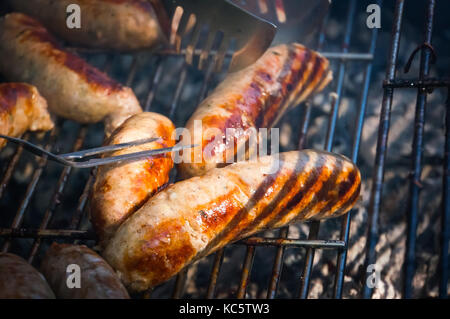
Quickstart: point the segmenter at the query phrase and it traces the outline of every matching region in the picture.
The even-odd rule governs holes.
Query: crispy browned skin
[[[11,7],[15,10],[32,16],[39,20],[54,34],[62,39],[72,43],[94,48],[113,49],[125,51],[151,48],[165,41],[164,33],[160,27],[154,6],[147,0],[20,0],[9,0]],[[76,4],[80,6],[81,12],[81,28],[68,29],[66,21],[67,17],[66,10],[69,4]]]
[[[64,299],[129,299],[129,294],[114,271],[97,253],[83,245],[74,245],[53,243],[42,262],[41,267],[41,271],[47,279],[57,298]],[[73,264],[80,266],[80,288],[68,288],[67,283],[68,276],[67,267]]]
[[[325,152],[307,151],[281,153],[278,158],[274,156],[261,157],[255,162],[239,162],[223,168],[216,168],[209,171],[204,175],[179,182],[158,193],[121,225],[103,252],[104,257],[118,272],[124,284],[132,290],[141,291],[167,280],[187,265],[198,259],[211,253],[231,242],[247,237],[262,230],[281,227],[294,222],[312,219],[322,219],[342,215],[352,207],[359,197],[361,177],[358,168],[345,157]]]
[[[54,299],[55,296],[49,285],[43,275],[19,256],[8,253],[0,253],[0,299]]]
[[[47,104],[45,100],[34,86],[22,83],[4,83],[0,85],[0,134],[6,135],[14,137],[19,137],[28,130],[33,131],[46,131],[52,129],[54,125],[47,110]],[[6,144],[6,140],[0,139],[0,149]]]
[[[201,175],[210,169],[227,162],[226,154],[236,154],[238,145],[244,145],[249,139],[250,128],[271,128],[289,106],[297,105],[313,94],[321,90],[331,81],[332,77],[328,60],[316,52],[308,49],[302,45],[294,43],[287,45],[279,45],[268,50],[257,62],[243,70],[229,74],[221,84],[202,102],[186,124],[191,140],[182,139],[185,144],[197,144],[202,145],[183,155],[192,160],[183,162],[178,166],[181,176],[188,177]],[[194,124],[196,120],[202,122],[202,135],[194,133]],[[227,137],[224,135],[229,127],[237,130],[235,134]],[[234,140],[234,149],[231,147]]]
[[[131,89],[122,86],[97,69],[91,66],[79,57],[63,49],[60,45],[38,21],[21,13],[11,13],[0,19],[0,73],[12,81],[26,82],[35,85],[46,99],[48,103],[50,111],[63,117],[83,123],[92,123],[105,121],[107,135],[109,134],[125,120],[132,115],[142,112],[139,102]]]
[[[112,236],[116,229],[128,216],[141,207],[143,203],[169,180],[169,173],[173,165],[171,153],[153,156],[147,160],[102,166],[98,168],[96,179],[91,195],[91,220],[102,243]],[[111,156],[167,147],[171,147],[175,144],[174,137],[175,127],[169,119],[157,113],[146,112],[134,116],[129,119],[111,135],[106,144],[108,145],[124,143],[147,138],[160,137],[161,140],[112,153]]]

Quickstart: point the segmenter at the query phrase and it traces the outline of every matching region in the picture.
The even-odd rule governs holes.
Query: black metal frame
[[[403,0],[397,0],[392,37],[392,42],[385,82],[372,191],[369,212],[370,216],[366,265],[376,262],[375,247],[378,230],[377,221],[380,209],[390,112],[394,88],[409,87],[418,87],[418,98],[416,122],[420,124],[422,128],[416,130],[414,146],[415,160],[413,164],[415,174],[411,184],[410,202],[413,207],[410,220],[409,233],[408,258],[414,257],[415,229],[416,225],[418,190],[413,182],[420,176],[421,162],[421,148],[423,128],[423,110],[426,104],[426,97],[428,93],[425,88],[443,86],[449,87],[449,81],[427,78],[431,52],[424,47],[421,60],[421,73],[419,79],[411,82],[396,79],[395,75],[404,2]],[[314,259],[315,249],[334,249],[337,254],[337,261],[333,297],[341,298],[342,294],[351,219],[351,212],[341,218],[341,232],[339,240],[318,240],[320,222],[312,223],[307,240],[288,239],[288,227],[281,229],[277,238],[268,238],[254,237],[238,242],[247,246],[237,298],[245,298],[253,263],[256,246],[276,246],[277,250],[266,298],[275,298],[282,271],[284,252],[287,247],[306,247],[306,258],[300,282],[299,298],[308,298]],[[95,238],[93,234],[80,228],[82,221],[86,219],[86,206],[90,189],[93,183],[94,168],[91,172],[79,199],[77,208],[72,216],[70,224],[66,229],[46,229],[62,199],[66,185],[72,171],[70,167],[64,168],[59,176],[54,193],[38,229],[23,229],[22,224],[26,211],[40,181],[47,164],[47,159],[37,159],[37,168],[34,172],[10,227],[0,230],[0,239],[5,238],[1,251],[8,251],[12,240],[16,238],[30,238],[34,239],[28,260],[31,264],[35,260],[43,240],[60,238],[73,242]],[[376,46],[378,30],[373,28],[368,53],[351,53],[348,48],[352,36],[357,0],[350,0],[346,24],[346,29],[340,52],[322,53],[331,60],[338,61],[338,70],[334,82],[336,94],[331,107],[324,150],[332,151],[339,108],[343,92],[347,63],[358,61],[365,63],[364,78],[354,132],[351,159],[357,162],[365,116],[369,88],[371,84],[372,62]],[[446,155],[444,169],[443,220],[442,235],[441,270],[443,277],[448,277],[448,258],[444,258],[448,248],[450,209],[450,182],[449,177],[450,155],[450,112],[446,114]],[[173,52],[164,52],[156,58],[144,107],[146,111],[150,110],[159,84],[163,76],[164,58],[175,55]],[[224,249],[215,253],[206,298],[214,298],[218,278],[224,255]],[[9,162],[0,181],[0,199],[6,190],[23,152],[19,146]],[[188,67],[183,66],[179,74],[174,95],[171,100],[169,115],[172,119],[176,112],[187,78]],[[306,102],[303,106],[304,112],[298,146],[301,150],[304,146],[311,116],[311,105]],[[177,277],[172,295],[173,298],[183,297],[187,270],[183,270]],[[199,102],[206,96],[213,75],[211,62],[205,74],[198,98]],[[62,123],[61,119],[44,141],[45,148],[50,151],[57,137]],[[88,126],[81,126],[71,151],[76,151],[81,148],[88,132]],[[134,56],[125,85],[131,86],[138,70],[138,58]],[[322,51],[325,40],[326,20],[319,35],[317,50]],[[430,0],[427,27],[432,25],[434,0]],[[443,280],[441,284],[441,296],[445,298],[447,282]],[[371,291],[366,285],[363,292],[364,297],[370,297]],[[427,31],[425,41],[431,43],[431,27]],[[413,268],[407,263],[407,278],[410,279]],[[104,68],[106,72],[111,66],[112,60],[109,58]],[[408,284],[405,288],[409,297],[411,288]],[[151,290],[143,297],[151,298]],[[30,138],[32,134],[26,134],[25,139]]]

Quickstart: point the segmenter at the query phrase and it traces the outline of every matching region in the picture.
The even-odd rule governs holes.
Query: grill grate
[[[96,169],[84,174],[69,167],[54,175],[45,158],[32,160],[26,158],[22,148],[18,147],[10,157],[0,181],[0,200],[6,195],[14,180],[13,174],[20,169],[21,161],[34,161],[36,167],[25,189],[18,208],[15,212],[5,212],[13,220],[8,226],[0,229],[0,247],[2,251],[19,250],[23,256],[25,246],[29,263],[37,264],[46,243],[56,239],[72,242],[93,243],[94,234],[89,228],[86,205]],[[389,124],[389,117],[394,89],[406,87],[418,88],[418,98],[415,137],[413,152],[416,156],[413,165],[415,174],[411,181],[410,203],[412,207],[408,234],[409,246],[405,273],[405,297],[411,297],[411,280],[413,273],[415,234],[417,223],[417,204],[419,187],[413,182],[419,179],[421,167],[421,147],[423,132],[423,113],[428,92],[425,88],[449,87],[450,81],[427,78],[431,52],[425,49],[421,51],[421,73],[418,79],[410,81],[397,79],[395,75],[399,46],[404,0],[397,0],[391,46],[384,90],[372,190],[369,208],[368,243],[366,254],[366,266],[376,261],[375,247],[378,233],[377,224],[381,200]],[[334,289],[332,294],[333,298],[342,298],[344,278],[352,212],[340,218],[341,228],[339,240],[323,240],[318,237],[321,222],[312,222],[306,240],[288,238],[289,227],[278,230],[276,238],[254,237],[236,243],[246,247],[236,298],[245,298],[250,279],[257,247],[275,247],[276,251],[267,291],[267,298],[276,298],[281,277],[286,248],[305,248],[304,263],[297,293],[299,298],[308,298],[316,249],[329,249],[336,252],[337,260],[334,276]],[[365,117],[378,32],[377,28],[371,31],[368,51],[363,53],[349,52],[350,42],[354,33],[355,16],[359,3],[355,0],[349,0],[344,35],[339,52],[323,52],[331,61],[337,69],[333,83],[336,94],[332,95],[323,149],[333,151],[336,127],[340,105],[344,95],[346,72],[350,65],[363,62],[363,80],[352,137],[351,159],[357,163]],[[157,92],[166,76],[166,66],[177,60],[183,60],[183,56],[168,51],[160,54],[152,60],[150,72],[143,66],[138,55],[133,55],[124,83],[130,87],[142,73],[149,75],[141,103],[146,111],[155,109]],[[441,261],[441,297],[447,296],[449,223],[450,217],[450,183],[449,176],[450,156],[450,112],[446,112],[446,143],[445,148],[443,210]],[[175,122],[186,87],[190,84],[189,68],[183,64],[177,72],[173,93],[166,104],[165,113]],[[55,187],[38,227],[24,227],[30,208],[30,202],[39,195],[39,184],[46,184]],[[212,259],[212,267],[206,289],[206,298],[214,298],[217,294],[217,288],[226,248],[215,253]],[[94,126],[78,126],[75,139],[71,147],[72,151],[80,150],[89,142],[89,136],[94,135],[100,142],[102,137],[101,128]],[[299,149],[304,148],[314,106],[309,100],[302,107],[302,115],[297,145]],[[195,101],[200,103],[217,81],[210,58],[209,66],[202,78]],[[68,121],[58,120],[58,125],[39,142],[49,150],[58,147],[59,136]],[[185,269],[176,277],[171,296],[175,298],[183,298],[189,271]],[[69,220],[57,228],[51,228],[57,218],[62,218],[64,205],[68,199],[78,197],[75,211],[71,210]],[[427,26],[425,42],[431,43],[434,0],[430,0],[427,15]],[[323,51],[329,24],[325,19],[318,38],[316,49]],[[115,56],[108,54],[102,70],[111,73],[114,63]],[[73,191],[68,182],[75,180],[74,176],[83,181]],[[372,290],[365,286],[362,296],[370,298]],[[25,139],[36,139],[32,134],[25,134]],[[148,291],[143,297],[152,298],[152,291]],[[88,56],[95,60],[95,56]]]
[[[419,207],[419,195],[421,187],[421,181],[424,138],[425,110],[427,103],[427,96],[436,88],[447,87],[446,118],[445,154],[443,171],[442,217],[441,221],[442,227],[439,271],[440,275],[439,296],[446,299],[448,295],[447,289],[449,270],[448,258],[449,238],[450,206],[449,162],[450,138],[449,133],[450,115],[449,108],[450,104],[449,100],[450,84],[448,80],[442,79],[428,79],[431,63],[435,61],[434,50],[431,44],[435,6],[435,0],[428,0],[427,4],[423,42],[412,54],[404,70],[407,74],[411,62],[416,52],[421,51],[419,77],[412,80],[398,79],[396,75],[405,0],[397,0],[396,4],[388,66],[383,87],[384,91],[381,109],[377,147],[369,208],[369,227],[367,251],[365,265],[375,264],[376,259],[375,246],[377,242],[378,228],[378,220],[381,208],[381,197],[387,152],[388,137],[390,125],[390,117],[393,101],[393,96],[395,88],[417,88],[416,108],[411,159],[412,157],[407,214],[408,220],[406,250],[404,262],[403,298],[413,298],[413,279],[415,272],[415,266],[416,243]],[[366,299],[371,297],[373,289],[366,285],[363,291],[363,295]]]

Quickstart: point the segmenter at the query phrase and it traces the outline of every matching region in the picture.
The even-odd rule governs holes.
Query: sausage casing
[[[102,166],[98,168],[96,179],[91,195],[90,213],[92,223],[102,243],[113,234],[117,228],[126,218],[140,207],[143,203],[169,180],[169,173],[173,165],[171,153],[154,156],[146,160]],[[108,145],[124,143],[147,138],[160,137],[160,140],[119,151],[107,155],[112,156],[160,148],[171,147],[175,144],[174,137],[175,127],[169,119],[162,115],[156,113],[144,112],[128,119],[113,133],[106,143]]]
[[[114,271],[97,253],[83,245],[74,245],[53,243],[43,259],[41,266],[41,270],[44,275],[53,289],[57,298],[66,299],[130,299],[127,291]],[[74,287],[69,288],[67,282],[71,271],[67,272],[69,265],[75,265],[79,266],[80,284],[80,288]]]
[[[0,253],[0,299],[54,299],[55,296],[44,276],[22,258],[16,255],[8,253]]]
[[[186,128],[190,135],[188,139],[183,138],[183,143],[201,145],[182,155],[188,159],[182,162],[178,167],[180,174],[184,178],[201,175],[212,168],[220,166],[227,162],[228,157],[236,154],[238,145],[245,146],[252,133],[251,129],[270,128],[274,126],[280,117],[289,106],[296,105],[308,98],[312,94],[322,90],[332,79],[328,60],[316,52],[309,49],[302,45],[294,43],[287,45],[281,45],[271,48],[257,61],[252,65],[238,72],[230,73],[218,87],[200,104],[187,123]],[[201,131],[196,128],[196,121],[201,123]],[[227,129],[235,129],[234,133],[227,134]],[[246,149],[251,152],[255,150]]]
[[[33,131],[46,131],[52,129],[54,125],[47,110],[47,102],[39,93],[36,87],[23,83],[4,83],[0,85],[0,134],[16,137],[18,137],[28,130]],[[0,148],[6,144],[5,140],[0,139]]]
[[[110,133],[126,119],[132,115],[143,112],[136,97],[130,88],[124,87],[77,56],[63,49],[59,44],[37,20],[20,13],[11,13],[0,19],[0,72],[12,81],[26,82],[35,85],[47,101],[50,111],[60,116],[83,123],[93,123],[105,120],[106,132]]]
[[[54,34],[66,41],[87,47],[118,50],[125,51],[151,48],[158,44],[164,42],[165,36],[160,26],[155,9],[151,2],[147,0],[60,0],[9,0],[11,7],[16,11],[22,12],[34,17],[40,21]],[[67,7],[73,4],[78,5],[80,9],[81,28],[67,28]]]
[[[345,157],[324,152],[307,150],[302,151],[282,153],[277,156],[262,157],[253,162],[239,162],[223,168],[212,169],[204,175],[179,182],[158,193],[121,225],[104,250],[103,255],[113,268],[117,270],[122,280],[129,289],[140,291],[160,283],[168,279],[190,263],[213,252],[229,243],[249,236],[265,229],[278,228],[297,221],[335,217],[347,212],[355,203],[359,197],[361,177],[358,168]]]

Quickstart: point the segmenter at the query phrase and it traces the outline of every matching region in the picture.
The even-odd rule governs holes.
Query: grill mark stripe
[[[316,184],[321,183],[320,188],[316,190],[315,187],[312,188],[308,195],[311,195],[312,192],[316,194],[312,200],[302,209],[295,213],[296,217],[295,218],[302,221],[313,204],[314,206],[318,203],[318,199],[320,199],[320,195],[323,190],[324,186],[328,183],[330,179],[334,178],[335,171],[334,167],[327,179],[324,178],[324,169],[327,163],[336,167],[336,161],[333,159],[332,163],[325,161],[321,167],[320,176]],[[297,207],[301,204],[303,204],[303,198],[297,202],[293,201],[290,207],[285,209],[284,213],[269,223],[267,227],[272,227],[281,221],[292,212],[295,212]]]
[[[268,222],[265,227],[269,228],[271,227],[290,213],[292,209],[304,200],[304,199],[309,197],[315,189],[317,185],[321,180],[324,172],[324,168],[327,162],[328,162],[328,158],[319,154],[317,160],[314,164],[313,169],[313,173],[309,174],[308,182],[304,185],[303,189],[298,192],[292,198],[281,211]],[[298,214],[302,212],[298,212]]]
[[[355,196],[355,191],[354,193],[355,188],[360,183],[355,183],[357,174],[356,170],[353,170],[349,172],[347,179],[349,179],[349,183],[343,183],[341,182],[340,186],[344,185],[344,189],[343,190],[345,193],[341,195],[340,193],[338,197],[336,198],[338,199],[333,202],[328,203],[328,205],[322,209],[320,213],[318,213],[318,217],[323,216],[324,216],[330,211],[339,207],[340,208],[335,211],[337,211],[345,206],[352,197]],[[339,190],[339,194],[342,190],[340,187]],[[349,197],[349,194],[353,194],[351,195]]]
[[[332,77],[332,72],[329,67],[329,61],[324,58],[323,57],[324,65],[324,69],[321,75],[321,77],[317,85],[316,90],[321,90],[331,81]],[[328,82],[324,80],[328,77],[330,77],[330,79]]]
[[[239,210],[233,218],[215,238],[211,240],[209,244],[205,247],[204,252],[208,252],[222,241],[226,237],[230,236],[233,232],[233,231],[246,216],[250,210],[254,207],[257,202],[262,199],[262,198],[269,188],[276,182],[279,173],[283,169],[280,167],[276,175],[269,175],[258,188],[243,208]],[[284,162],[280,161],[280,165]]]
[[[315,206],[310,209],[313,211],[317,211],[313,217],[317,219],[321,216],[326,213],[330,213],[333,207],[341,201],[341,196],[339,196],[339,187],[342,183],[337,181],[347,178],[348,173],[349,172],[345,173],[340,170],[336,178],[331,185],[330,184],[328,190],[325,196],[331,199],[327,201],[319,201]],[[327,196],[330,192],[332,196]]]
[[[278,203],[282,201],[282,199],[290,193],[293,187],[295,187],[298,181],[298,174],[304,167],[309,166],[310,163],[312,167],[319,166],[324,166],[319,164],[323,157],[319,155],[315,160],[314,157],[308,156],[308,161],[301,167],[296,167],[293,172],[291,177],[288,179],[275,197],[252,222],[243,229],[241,233],[244,234],[251,231],[259,226],[264,223],[264,219],[270,218],[271,213],[273,213],[274,209]],[[319,174],[309,174],[308,178],[303,188],[305,190],[311,188],[316,183],[320,176],[320,172]],[[281,212],[277,213],[281,215]]]
[[[323,59],[317,55],[315,55],[315,59],[313,68],[305,84],[300,91],[297,96],[297,100],[300,101],[298,102],[303,101],[304,97],[303,96],[305,92],[309,87],[313,82],[315,86],[311,88],[310,93],[311,94],[315,92],[317,90],[318,86],[323,78],[323,74],[326,73],[325,70],[325,64]]]
[[[307,65],[311,63],[313,65],[310,72],[304,78],[302,75],[306,72],[299,73],[296,74],[296,76],[292,82],[296,82],[295,83],[299,82],[299,78],[301,75],[303,80],[302,82],[297,84],[297,87],[300,87],[299,91],[294,93],[290,100],[292,101],[296,101],[307,88],[310,84],[314,76],[317,71],[318,66],[321,64],[320,59],[318,59],[317,54],[309,54],[307,59],[305,59],[304,64],[305,71],[306,71]]]
[[[322,185],[321,189],[317,192],[313,200],[304,208],[299,216],[302,219],[308,217],[308,213],[314,210],[316,206],[320,205],[321,199],[325,198],[330,191],[336,184],[336,182],[340,175],[342,170],[342,160],[336,160],[330,176]]]
[[[288,55],[281,71],[279,75],[275,81],[281,84],[281,87],[275,95],[270,95],[265,102],[263,107],[264,111],[259,113],[254,122],[255,126],[259,128],[263,126],[267,126],[267,124],[270,120],[264,115],[270,114],[270,109],[278,109],[283,101],[283,98],[279,99],[279,96],[283,96],[286,92],[283,92],[283,83],[285,79],[290,73],[296,56],[295,51],[289,44],[288,49]]]
[[[350,198],[338,209],[334,215],[338,216],[339,215],[343,213],[349,209],[349,207],[353,206],[359,197],[361,186],[361,184],[359,183],[356,189]]]
[[[284,72],[290,71],[290,73],[283,76],[280,81],[281,85],[280,92],[277,94],[281,94],[285,97],[280,100],[279,104],[276,106],[276,110],[271,118],[265,121],[266,126],[272,127],[272,125],[268,125],[269,122],[273,123],[275,119],[281,116],[281,113],[285,111],[287,104],[291,99],[293,92],[289,92],[288,87],[292,85],[292,83],[297,83],[296,87],[302,84],[296,82],[299,82],[299,77],[303,75],[307,69],[307,66],[309,62],[314,56],[310,50],[306,49],[301,49],[303,54],[301,58],[297,55],[297,50],[295,46],[289,44],[289,49],[291,62],[289,70]],[[292,67],[295,61],[301,59],[301,65],[297,72],[292,71]],[[287,83],[284,85],[282,84]]]

